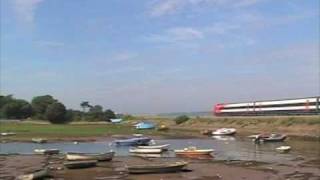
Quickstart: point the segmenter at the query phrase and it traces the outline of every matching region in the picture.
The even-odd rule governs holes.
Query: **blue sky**
[[[319,54],[319,0],[282,0],[129,0],[125,1],[113,0],[1,0],[1,94],[14,94],[15,97],[30,100],[33,96],[50,94],[60,100],[69,108],[79,109],[80,102],[86,100],[94,104],[99,104],[123,113],[150,113],[188,111],[210,111],[214,103],[301,97],[319,95]]]

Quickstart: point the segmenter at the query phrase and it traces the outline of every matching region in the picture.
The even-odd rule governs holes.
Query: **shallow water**
[[[181,149],[190,146],[195,146],[199,148],[210,148],[214,149],[214,158],[220,160],[247,160],[267,162],[289,163],[298,157],[302,157],[310,159],[320,158],[320,141],[286,140],[285,142],[267,143],[258,145],[253,143],[251,139],[238,137],[223,137],[221,138],[195,139],[169,139],[155,140],[157,144],[171,144],[170,149]],[[130,155],[128,151],[130,147],[122,146],[116,146],[112,145],[112,141],[98,141],[94,142],[80,142],[79,144],[75,144],[72,142],[58,142],[41,144],[22,142],[18,142],[0,143],[0,153],[3,154],[11,153],[28,154],[33,153],[33,150],[37,148],[55,148],[60,149],[62,153],[71,151],[74,152],[100,153],[112,150],[115,151],[117,156],[125,156]],[[275,148],[283,145],[288,145],[292,147],[292,151],[286,154],[281,154],[275,151]],[[168,157],[173,157],[174,155],[173,151],[166,152],[162,155]]]

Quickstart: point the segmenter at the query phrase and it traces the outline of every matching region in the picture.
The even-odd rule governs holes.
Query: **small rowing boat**
[[[145,137],[133,137],[135,138],[123,139],[119,139],[114,141],[114,142],[116,145],[131,146],[146,145],[148,145],[151,140],[151,138]]]
[[[68,152],[66,155],[66,159],[69,161],[76,161],[89,160],[106,161],[111,161],[113,158],[115,153],[114,152],[100,153],[84,153],[72,152]]]
[[[169,144],[165,144],[161,145],[155,145],[143,146],[139,146],[136,148],[143,149],[164,149],[162,150],[169,149],[167,148],[171,145]]]
[[[281,153],[286,153],[290,151],[291,149],[291,147],[289,146],[279,146],[281,147],[277,147],[276,150]]]
[[[42,169],[34,172],[30,174],[22,175],[18,176],[17,179],[20,180],[30,180],[37,179],[41,179],[49,175],[48,168],[44,168],[46,169]]]
[[[215,150],[211,149],[197,149],[196,147],[193,146],[179,150],[174,150],[175,154],[178,155],[209,155]]]
[[[129,152],[132,153],[138,153],[153,154],[158,154],[162,152],[164,150],[160,149],[145,149],[135,148],[133,149],[129,149]]]
[[[218,129],[212,132],[212,135],[234,135],[236,133],[236,129],[234,128],[222,128]]]
[[[65,162],[63,163],[65,167],[69,168],[67,169],[72,169],[85,168],[92,167],[96,166],[97,162],[96,160],[91,160],[89,161],[79,161]]]
[[[32,138],[32,142],[37,143],[46,143],[47,141],[47,139],[39,138]]]
[[[34,149],[34,152],[38,154],[51,155],[55,154],[59,154],[60,151],[57,149]]]
[[[254,137],[254,141],[258,143],[259,141],[262,142],[281,142],[285,140],[287,136],[283,134],[280,134],[273,133],[269,134],[260,134],[255,136],[257,137]],[[253,137],[252,135],[251,137]]]
[[[164,163],[156,164],[141,165],[137,165],[127,166],[128,172],[131,174],[138,174],[157,173],[164,173],[177,172],[182,170],[182,169],[189,163],[181,161],[183,162]]]

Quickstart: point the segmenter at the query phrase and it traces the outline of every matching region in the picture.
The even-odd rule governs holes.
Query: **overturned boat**
[[[99,153],[84,153],[72,152],[68,152],[66,155],[66,160],[71,161],[78,161],[89,160],[106,161],[111,161],[113,159],[115,152]]]
[[[141,165],[137,165],[127,166],[128,172],[131,174],[138,174],[157,173],[162,173],[179,172],[189,163],[181,161],[183,162],[164,163],[156,164]]]

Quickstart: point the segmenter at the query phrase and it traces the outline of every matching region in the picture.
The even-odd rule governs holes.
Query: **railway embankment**
[[[272,133],[270,132],[284,133],[291,137],[304,138],[315,138],[320,140],[320,115],[315,115],[313,116],[260,116],[252,117],[248,116],[236,117],[193,117],[189,120],[179,125],[175,125],[173,119],[167,118],[157,117],[153,117],[154,120],[172,127],[174,129],[196,131],[207,130],[211,130],[224,127],[231,127],[237,129],[238,134],[243,135],[247,135],[261,133]],[[172,121],[167,121],[170,119]]]

